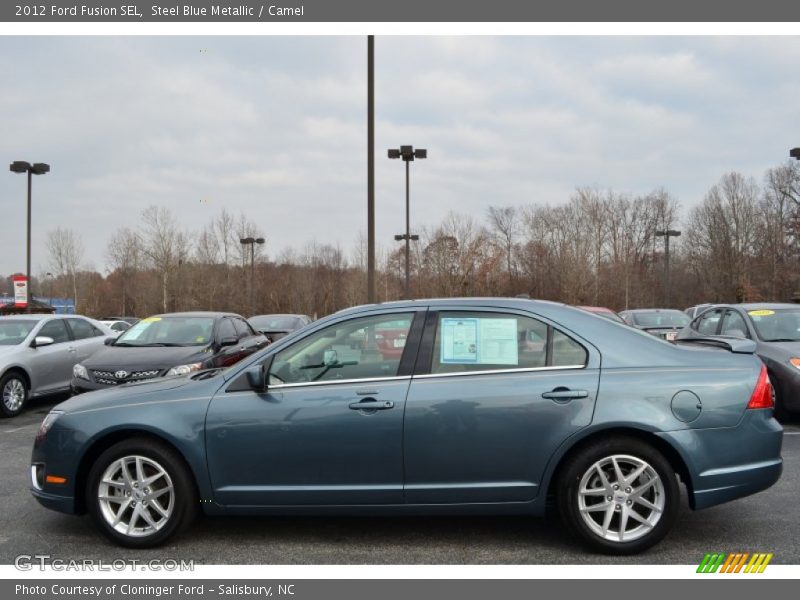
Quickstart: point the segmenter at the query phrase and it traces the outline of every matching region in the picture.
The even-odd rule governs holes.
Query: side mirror
[[[258,393],[266,393],[268,387],[267,380],[267,372],[264,364],[249,367],[245,372],[246,376],[249,385],[252,390]]]
[[[36,336],[31,346],[35,348],[38,347],[46,346],[54,344],[54,340],[52,337],[44,336]]]
[[[238,343],[238,339],[235,337],[230,336],[232,337],[225,337],[220,340],[220,345],[221,347],[225,347],[234,345]]]
[[[104,341],[104,345],[109,346],[114,344],[115,338],[113,337],[106,337]]]

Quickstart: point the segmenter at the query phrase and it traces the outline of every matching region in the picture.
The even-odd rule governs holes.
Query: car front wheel
[[[637,439],[613,438],[592,443],[569,458],[562,471],[558,491],[559,511],[568,527],[590,547],[609,554],[630,554],[643,551],[660,541],[672,527],[677,515],[680,491],[675,473],[668,461],[653,447]]]
[[[189,524],[197,511],[198,503],[192,479],[180,455],[168,446],[148,439],[130,439],[116,444],[104,452],[94,464],[89,474],[86,494],[90,514],[101,531],[114,542],[127,547],[145,548],[159,545]]]
[[[19,414],[23,409],[28,400],[29,392],[27,382],[18,374],[14,372],[7,374],[0,379],[0,392],[3,396],[0,400],[0,416],[5,417],[13,417]]]

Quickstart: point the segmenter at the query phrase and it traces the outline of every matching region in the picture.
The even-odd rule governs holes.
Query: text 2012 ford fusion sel
[[[638,552],[659,541],[671,529],[679,509],[679,477],[686,485],[692,509],[709,507],[764,490],[780,478],[782,429],[772,415],[772,391],[765,369],[746,339],[712,346],[675,346],[639,331],[561,304],[521,299],[441,299],[363,306],[331,314],[231,367],[89,393],[58,405],[45,419],[36,438],[31,465],[32,494],[45,506],[68,513],[89,513],[107,537],[129,547],[158,545],[185,526],[199,510],[209,515],[306,513],[393,514],[483,513],[541,515],[552,497],[569,529],[594,548],[613,553]],[[377,338],[391,329],[393,344]]]

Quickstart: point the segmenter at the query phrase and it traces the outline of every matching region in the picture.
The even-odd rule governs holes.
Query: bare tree
[[[71,283],[74,305],[77,313],[79,304],[78,291],[78,274],[84,255],[84,246],[73,230],[60,227],[48,232],[47,246],[50,268],[60,277],[68,278]]]

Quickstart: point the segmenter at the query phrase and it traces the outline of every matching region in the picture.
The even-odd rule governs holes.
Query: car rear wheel
[[[660,541],[673,526],[678,511],[680,491],[675,473],[668,461],[655,448],[637,439],[619,437],[592,443],[569,458],[562,471],[557,490],[559,511],[568,528],[592,548],[609,554],[630,554],[643,551]]]
[[[198,504],[194,484],[182,458],[169,446],[147,439],[129,439],[114,445],[100,456],[90,470],[86,494],[90,514],[101,531],[114,542],[127,547],[142,548],[157,546],[187,526],[197,513]]]
[[[29,392],[27,383],[21,375],[15,372],[5,374],[0,380],[0,393],[2,396],[0,399],[0,416],[7,417],[13,417],[19,414],[23,409],[28,400]]]

